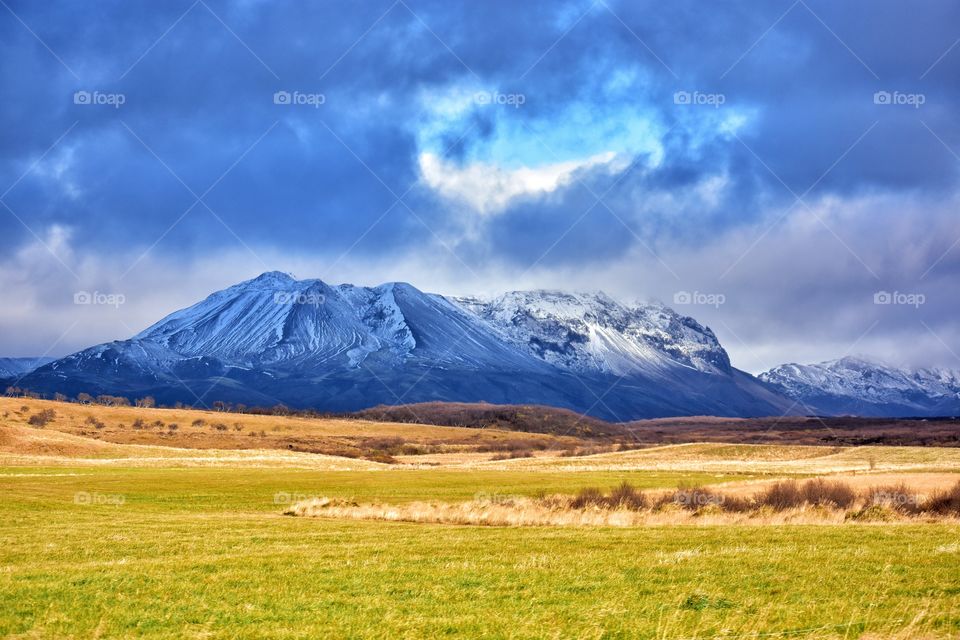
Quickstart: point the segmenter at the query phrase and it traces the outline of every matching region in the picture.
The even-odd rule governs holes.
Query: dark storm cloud
[[[0,190],[10,210],[0,207],[0,246],[7,256],[55,229],[69,229],[69,248],[78,256],[145,252],[173,262],[251,249],[261,255],[350,253],[357,260],[413,256],[438,239],[476,274],[490,264],[555,268],[598,267],[639,252],[689,250],[742,231],[746,241],[718,248],[719,262],[703,268],[721,275],[746,251],[751,265],[789,288],[794,268],[750,243],[794,205],[791,216],[811,216],[802,203],[890,199],[883,218],[905,203],[950,202],[956,190],[960,127],[954,115],[960,103],[959,5],[951,2],[762,2],[490,1],[264,2],[9,2],[0,12]],[[848,300],[850,286],[869,291],[885,280],[948,282],[959,270],[949,216],[914,205],[911,226],[892,238],[890,225],[847,224],[859,237],[844,237],[849,271],[835,291],[820,279],[817,300]],[[436,152],[454,169],[467,169],[480,159],[496,164],[513,147],[528,166],[580,160],[622,141],[619,165],[581,168],[548,192],[522,193],[491,215],[482,215],[421,183],[420,154]],[[436,101],[460,87],[525,96],[520,108],[471,107],[456,117],[445,117]],[[73,104],[76,90],[123,95],[123,106]],[[323,105],[276,105],[276,91],[323,94]],[[674,104],[677,91],[723,96],[723,106]],[[921,106],[875,103],[875,93],[923,97]],[[649,122],[652,134],[620,134],[608,124]],[[946,321],[950,308],[931,304],[929,322]],[[559,131],[566,145],[556,150],[542,140]],[[923,227],[936,224],[937,238],[922,238]],[[909,245],[911,263],[892,257]],[[719,286],[735,287],[736,267]],[[816,260],[813,248],[794,252]],[[811,283],[797,281],[798,298]],[[425,148],[428,131],[436,148]]]
[[[277,120],[278,124],[215,191],[217,204],[239,227],[254,226],[262,215],[274,215],[276,241],[304,241],[326,224],[332,243],[351,243],[355,226],[375,220],[394,201],[363,163],[399,195],[417,176],[413,122],[421,114],[416,92],[467,78],[531,96],[516,119],[544,119],[573,102],[597,100],[597,81],[624,68],[641,68],[646,92],[635,98],[676,127],[679,109],[671,100],[676,90],[724,93],[727,103],[756,110],[738,140],[726,140],[693,157],[683,145],[671,145],[656,180],[679,187],[717,170],[731,169],[741,216],[764,190],[785,198],[808,189],[867,131],[871,130],[814,190],[847,193],[869,188],[943,188],[953,183],[957,164],[924,123],[949,145],[958,140],[951,113],[957,99],[956,76],[960,55],[947,56],[921,81],[920,77],[953,42],[960,11],[953,3],[926,3],[922,12],[901,3],[718,3],[706,11],[697,3],[572,3],[561,11],[556,3],[228,3],[95,3],[20,3],[10,6],[79,78],[69,71],[8,12],[1,16],[5,86],[3,168],[9,184],[75,120],[79,124],[51,155],[72,149],[73,157],[60,176],[28,176],[8,201],[39,225],[55,221],[110,230],[104,241],[152,233],[177,217],[193,198],[134,135],[139,136],[199,195]],[[327,101],[319,108],[280,108],[271,101],[276,90],[322,91]],[[119,109],[72,105],[72,92],[79,89],[123,93],[127,102]],[[479,114],[473,131],[463,139],[449,132],[449,157],[460,158],[471,144],[481,144],[493,125]],[[872,103],[879,90],[925,93],[927,102],[920,110]],[[71,180],[81,195],[66,201],[57,182]],[[185,228],[210,231],[202,216],[191,216]],[[569,203],[555,198],[544,206],[562,209]],[[571,190],[570,207],[579,207],[578,194]],[[307,234],[288,232],[304,224]],[[683,124],[672,139],[682,140]]]

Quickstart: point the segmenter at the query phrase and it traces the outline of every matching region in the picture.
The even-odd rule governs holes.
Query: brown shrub
[[[386,464],[394,464],[397,462],[395,458],[388,454],[381,452],[369,452],[364,457],[368,460],[378,462]]]
[[[615,445],[613,446],[604,446],[578,447],[571,449],[565,449],[560,451],[558,455],[561,457],[579,457],[623,450],[623,445]]]
[[[400,447],[400,455],[424,455],[436,452],[442,450],[442,449],[435,446],[414,444],[406,444]]]
[[[102,429],[106,427],[105,423],[93,416],[87,416],[86,423],[91,425],[98,429]]]
[[[476,451],[484,453],[489,452],[501,453],[515,451],[528,451],[533,449],[542,450],[547,448],[547,444],[541,440],[530,438],[511,438],[511,439],[484,444],[477,447]]]
[[[607,499],[609,505],[615,508],[622,508],[636,511],[646,509],[649,505],[649,501],[644,493],[636,489],[627,482],[623,482],[611,491]]]
[[[56,412],[52,409],[45,409],[33,415],[27,420],[29,425],[39,428],[43,428],[56,418]]]
[[[691,511],[696,511],[706,507],[714,506],[725,508],[727,498],[722,494],[706,488],[696,486],[688,488],[680,488],[673,492],[662,496],[657,502],[656,506],[661,507],[668,504],[672,504]]]
[[[788,480],[775,483],[759,494],[756,498],[757,503],[762,506],[767,506],[779,511],[801,506],[804,502],[805,498],[798,482],[794,480]]]
[[[501,453],[491,457],[491,461],[498,461],[533,457],[533,451],[529,450],[512,450],[507,452]]]
[[[574,509],[584,509],[590,507],[596,507],[606,509],[624,509],[634,511],[638,511],[646,509],[650,506],[650,502],[646,495],[628,483],[624,482],[605,494],[598,488],[590,487],[581,489],[574,497],[568,500],[567,507]],[[555,498],[545,497],[540,499],[542,505],[554,508],[558,505]]]
[[[805,501],[813,505],[822,506],[832,506],[843,509],[851,507],[857,499],[857,494],[848,484],[837,481],[831,481],[821,478],[817,478],[804,483],[802,492]]]
[[[600,506],[603,502],[604,496],[600,489],[593,487],[588,487],[580,490],[570,502],[570,507],[574,509],[583,509],[592,506]]]
[[[888,508],[901,513],[915,514],[922,511],[919,496],[904,484],[875,487],[868,490],[865,496],[866,508],[875,506]]]
[[[942,515],[953,515],[960,516],[960,481],[948,489],[936,492],[929,498],[923,508],[923,510]]]
[[[361,441],[360,447],[375,450],[390,451],[397,450],[406,443],[402,438],[396,437],[376,437],[372,438],[366,438]]]

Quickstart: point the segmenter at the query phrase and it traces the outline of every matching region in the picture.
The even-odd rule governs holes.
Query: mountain
[[[585,373],[598,372],[621,375],[664,373],[678,365],[706,373],[730,375],[732,370],[728,356],[710,329],[661,305],[649,304],[625,306],[603,294],[575,294],[553,291],[511,292],[487,301],[475,298],[454,298],[456,303],[475,314],[504,334],[516,348],[562,369]]]
[[[829,415],[843,414],[882,417],[907,416],[960,416],[960,372],[936,369],[904,369],[892,367],[860,357],[846,357],[841,359],[810,365],[785,364],[760,374],[759,378],[805,407],[805,411]]]
[[[53,361],[55,358],[43,357],[23,357],[21,358],[0,358],[0,379],[6,380],[15,379],[43,365]]]
[[[712,331],[664,306],[653,304],[625,305],[603,294],[575,294],[547,291],[511,292],[495,298],[451,298],[422,292],[407,283],[390,283],[371,288],[296,279],[274,271],[213,294],[201,302],[170,315],[130,339],[97,345],[48,364],[27,375],[20,385],[35,391],[157,397],[157,401],[207,405],[217,400],[254,405],[282,404],[336,411],[357,410],[374,406],[440,401],[551,405],[619,422],[644,417],[704,414],[731,416],[781,415],[791,403],[751,376],[734,368]]]

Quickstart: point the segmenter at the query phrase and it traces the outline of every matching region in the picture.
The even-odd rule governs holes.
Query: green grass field
[[[960,527],[941,524],[599,528],[499,528],[282,517],[283,501],[305,493],[391,502],[470,499],[479,493],[512,495],[574,490],[583,486],[611,486],[625,479],[640,487],[671,487],[683,482],[715,483],[748,477],[684,472],[577,472],[474,471],[434,469],[337,472],[273,469],[71,467],[0,468],[0,636],[25,638],[122,637],[267,638],[480,636],[510,638],[597,638],[960,637]]]

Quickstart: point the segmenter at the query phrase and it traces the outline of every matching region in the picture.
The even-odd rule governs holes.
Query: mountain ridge
[[[280,403],[331,410],[350,410],[415,401],[484,401],[507,404],[547,404],[620,421],[646,417],[711,413],[722,415],[763,415],[782,412],[788,404],[750,375],[734,369],[712,330],[659,304],[625,305],[602,293],[511,292],[487,301],[425,293],[406,283],[387,283],[372,287],[331,285],[317,279],[298,280],[281,272],[269,272],[213,293],[197,303],[173,313],[129,339],[97,345],[48,364],[27,375],[23,386],[37,390],[142,395],[149,393],[161,399],[206,404],[215,399],[248,404]]]
[[[207,405],[217,400],[254,405],[286,404],[291,406],[343,412],[418,402],[478,402],[549,405],[619,422],[645,418],[698,415],[753,417],[789,414],[904,416],[957,415],[960,411],[960,372],[937,369],[905,370],[854,355],[813,365],[783,364],[755,377],[733,367],[726,351],[710,328],[659,303],[623,303],[602,292],[512,291],[495,296],[446,296],[423,292],[408,283],[390,282],[371,287],[327,283],[319,279],[298,280],[283,272],[269,272],[231,286],[166,316],[129,339],[97,345],[35,368],[23,365],[14,376],[22,387],[41,392],[87,393],[136,396],[155,395],[160,401]]]
[[[55,358],[43,356],[44,357],[0,357],[0,379],[15,378],[24,375],[41,366],[55,360]]]
[[[891,366],[874,359],[861,356],[846,356],[839,359],[808,365],[792,363],[780,365],[758,375],[758,378],[810,410],[827,415],[847,414],[870,416],[931,416],[960,414],[960,372],[947,369],[924,368],[910,369]]]

